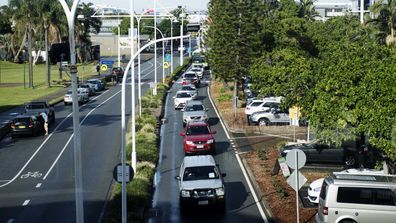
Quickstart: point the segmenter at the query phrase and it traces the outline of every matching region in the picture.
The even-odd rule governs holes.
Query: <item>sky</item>
[[[157,8],[162,8],[163,7],[173,9],[180,5],[185,7],[189,10],[207,10],[207,5],[210,0],[157,0]],[[115,7],[124,8],[128,10],[130,9],[130,0],[80,0],[80,2],[87,2],[85,3],[91,2],[94,4],[106,5],[110,5]],[[143,9],[152,8],[154,7],[154,0],[134,0],[134,4],[135,12],[141,12]],[[8,0],[0,0],[0,6],[8,4]]]

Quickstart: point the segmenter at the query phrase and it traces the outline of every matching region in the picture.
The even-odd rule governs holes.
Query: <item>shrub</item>
[[[231,101],[232,99],[232,95],[227,94],[223,94],[218,97],[218,101],[221,102]]]

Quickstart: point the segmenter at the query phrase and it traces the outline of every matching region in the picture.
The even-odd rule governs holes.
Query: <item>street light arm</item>
[[[160,29],[156,27],[152,26],[144,26],[144,27],[156,29],[161,35],[163,39],[164,37],[164,36]]]

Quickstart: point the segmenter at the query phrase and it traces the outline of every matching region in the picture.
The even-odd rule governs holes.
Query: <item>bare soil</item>
[[[212,81],[211,86],[211,92],[212,98],[216,101],[216,105],[223,119],[227,123],[227,127],[231,132],[244,133],[248,136],[254,134],[254,137],[248,137],[248,143],[253,149],[243,156],[256,181],[261,191],[265,201],[271,212],[276,222],[281,223],[289,223],[296,222],[296,212],[295,191],[287,184],[286,179],[281,172],[275,176],[271,176],[272,169],[279,155],[279,144],[287,141],[291,141],[299,139],[302,140],[306,139],[307,131],[307,127],[277,126],[266,126],[262,127],[254,126],[248,126],[243,106],[238,106],[236,116],[234,112],[232,101],[221,101],[217,100],[224,94],[232,95],[231,89],[226,89],[224,84],[216,81]],[[316,213],[317,209],[313,208],[304,208],[300,201],[300,222],[307,222],[305,223],[315,222],[314,217]],[[329,173],[317,171],[319,172],[303,172],[304,176],[308,179],[307,184],[328,174]],[[276,139],[264,140],[259,136],[276,136]]]

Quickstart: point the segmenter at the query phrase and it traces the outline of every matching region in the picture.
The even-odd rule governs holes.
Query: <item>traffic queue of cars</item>
[[[185,156],[181,165],[179,175],[174,177],[178,181],[179,189],[180,214],[184,214],[190,210],[194,210],[197,207],[216,207],[221,212],[225,212],[225,189],[223,180],[222,178],[226,175],[221,173],[212,155],[215,154],[215,137],[216,131],[211,130],[209,123],[209,118],[207,113],[208,109],[204,106],[203,101],[198,100],[198,89],[200,86],[200,81],[203,77],[203,69],[199,69],[194,68],[186,72],[182,75],[182,88],[173,96],[175,109],[181,108],[183,124],[184,129],[180,134],[183,139],[183,148]],[[201,71],[202,75],[198,75]]]
[[[105,85],[100,79],[94,78],[95,79],[90,79],[83,83],[78,86],[77,91],[77,99],[79,104],[82,104],[88,102],[90,96],[94,96],[96,93],[105,89]],[[64,105],[67,105],[72,104],[72,91],[71,89],[66,92],[66,93],[64,97]]]

